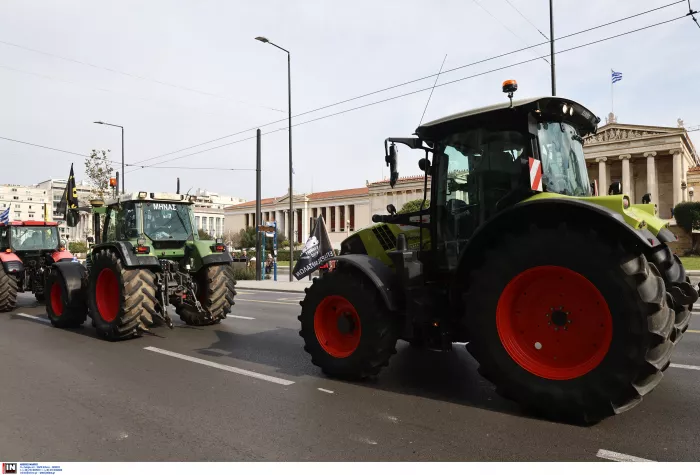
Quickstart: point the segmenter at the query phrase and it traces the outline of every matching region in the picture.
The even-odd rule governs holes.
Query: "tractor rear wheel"
[[[698,292],[692,285],[678,256],[673,253],[668,246],[664,246],[649,257],[649,261],[656,266],[663,277],[666,289],[666,295],[669,306],[673,309],[675,315],[674,328],[670,339],[675,343],[678,343],[689,326],[693,304],[698,298]]]
[[[673,344],[670,339],[674,326],[674,315],[667,303],[665,287],[659,272],[640,251],[623,249],[620,244],[605,241],[594,232],[572,229],[560,224],[559,229],[542,229],[532,226],[527,234],[508,235],[485,252],[484,262],[470,276],[465,300],[470,339],[467,348],[480,364],[480,373],[495,384],[499,393],[549,418],[593,422],[633,407],[660,382],[663,372],[669,365]]]
[[[57,269],[51,269],[48,274],[45,284],[45,290],[48,295],[48,299],[46,303],[47,314],[53,326],[59,328],[75,328],[80,326],[87,320],[87,305],[85,301],[83,292],[78,296],[70,298],[63,277]]]
[[[15,277],[6,273],[2,265],[0,263],[0,312],[7,312],[13,310],[16,306],[18,287]]]
[[[99,336],[105,340],[116,341],[139,336],[153,324],[154,315],[158,315],[159,305],[156,295],[155,275],[151,270],[141,268],[131,269],[124,267],[118,254],[110,249],[102,249],[93,255],[88,290],[88,303],[91,318]]]
[[[372,283],[362,276],[344,270],[337,270],[315,278],[310,288],[306,289],[306,298],[300,302],[302,309],[299,319],[301,323],[300,335],[305,341],[304,350],[311,355],[313,364],[320,367],[327,375],[349,379],[360,379],[378,374],[382,367],[387,366],[391,356],[396,353],[396,344],[398,337],[398,323],[396,317],[387,308],[379,293]]]
[[[212,317],[206,318],[200,313],[187,306],[179,306],[175,308],[182,321],[191,326],[202,326],[216,324],[227,317],[234,303],[234,298],[236,294],[232,266],[228,264],[221,265],[210,265],[199,270],[194,277],[197,290],[197,298],[205,311]]]

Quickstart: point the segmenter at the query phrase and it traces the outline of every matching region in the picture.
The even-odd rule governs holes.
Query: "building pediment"
[[[684,129],[648,126],[642,126],[611,123],[599,128],[596,134],[589,135],[584,138],[584,145],[592,145],[600,143],[635,140],[675,134],[682,134]]]

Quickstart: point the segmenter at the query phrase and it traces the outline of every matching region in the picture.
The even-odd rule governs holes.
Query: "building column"
[[[688,167],[682,157],[681,161],[682,167],[683,176],[682,179],[683,183],[685,183],[685,188],[682,188],[682,198],[683,202],[688,201],[688,190],[687,173]]]
[[[345,221],[345,225],[346,233],[349,233],[350,229],[349,230],[350,225],[348,224],[350,219],[350,206],[345,204],[344,209]]]
[[[310,226],[309,213],[308,202],[305,202],[302,211],[302,242],[304,243],[308,237],[310,232],[309,224]]]
[[[607,157],[601,157],[596,159],[596,162],[598,162],[599,169],[598,174],[598,181],[599,195],[603,196],[607,194],[607,176],[606,163]]]
[[[647,188],[646,193],[650,193],[651,195],[652,202],[659,203],[659,199],[657,185],[655,160],[656,152],[645,152],[644,155],[647,159]]]
[[[631,191],[632,187],[631,184],[630,161],[631,155],[626,154],[624,155],[620,155],[619,157],[622,163],[622,188],[623,194],[629,196],[631,201],[633,202],[631,195]]]
[[[681,185],[683,173],[682,172],[682,157],[680,149],[673,149],[668,152],[673,155],[673,207],[675,208],[676,205],[681,202],[682,198],[682,192]]]
[[[336,210],[336,232],[340,232],[344,227],[341,217],[341,210],[342,206],[338,205],[335,206]]]

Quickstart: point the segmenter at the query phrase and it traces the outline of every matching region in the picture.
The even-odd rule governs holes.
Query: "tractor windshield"
[[[14,250],[19,251],[48,250],[54,250],[58,248],[59,244],[59,239],[58,232],[56,227],[40,226],[13,226],[11,229],[11,245]]]
[[[144,211],[144,220],[143,229],[145,234],[153,241],[163,241],[167,240],[184,241],[192,238],[193,233],[192,222],[190,214],[191,205],[176,203],[168,203],[146,202],[143,207]]]
[[[572,196],[591,196],[591,190],[585,163],[583,148],[583,140],[578,134],[577,130],[569,124],[557,122],[540,122],[538,126],[538,135],[543,171],[543,183],[545,191]]]

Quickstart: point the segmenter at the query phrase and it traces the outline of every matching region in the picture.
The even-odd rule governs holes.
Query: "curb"
[[[686,275],[690,276],[699,277],[700,277],[700,270],[686,270]]]
[[[300,290],[278,289],[263,289],[255,287],[241,286],[237,284],[234,289],[241,290],[245,290],[265,292],[288,293],[305,294],[304,290]]]

